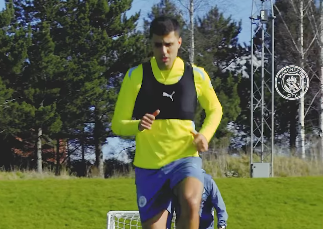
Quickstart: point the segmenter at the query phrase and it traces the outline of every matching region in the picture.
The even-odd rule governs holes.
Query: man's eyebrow
[[[156,46],[160,46],[165,45],[166,46],[170,46],[174,44],[174,42],[154,42],[155,47]]]
[[[164,44],[175,43],[172,41],[165,42],[163,41],[156,41],[153,43],[166,43]]]

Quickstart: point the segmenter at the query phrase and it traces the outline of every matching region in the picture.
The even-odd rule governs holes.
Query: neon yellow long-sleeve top
[[[183,158],[192,156],[198,157],[199,155],[197,150],[193,143],[194,138],[190,131],[195,130],[194,122],[187,120],[170,119],[162,120],[155,120],[152,125],[150,130],[139,131],[138,127],[140,120],[133,120],[132,115],[135,104],[136,98],[140,90],[143,77],[143,71],[142,64],[128,70],[123,80],[116,104],[111,128],[116,135],[123,136],[136,136],[136,148],[134,162],[134,166],[147,169],[158,169],[176,160]],[[203,68],[193,65],[194,79],[198,100],[201,106],[205,111],[206,117],[199,133],[204,135],[209,143],[219,125],[222,117],[222,107],[211,84],[210,78]],[[185,65],[182,59],[177,57],[171,69],[164,71],[160,71],[154,57],[150,60],[153,73],[157,81],[166,85],[174,84],[178,82],[184,72]]]

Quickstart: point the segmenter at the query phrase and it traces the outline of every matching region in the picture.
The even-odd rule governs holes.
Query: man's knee
[[[203,190],[203,183],[199,180],[193,177],[189,177],[185,179],[176,187],[176,192],[180,203],[181,209],[181,214],[188,215],[194,214],[198,213],[200,208]]]
[[[199,211],[201,203],[201,197],[194,195],[189,196],[183,195],[181,202],[182,202],[182,212],[191,213],[189,214],[196,213]]]

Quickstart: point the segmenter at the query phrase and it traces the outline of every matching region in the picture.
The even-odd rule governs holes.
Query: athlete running
[[[128,70],[122,84],[117,100],[112,123],[112,130],[116,135],[125,136],[136,136],[136,149],[134,161],[135,171],[135,179],[137,194],[137,202],[143,229],[165,228],[168,214],[171,210],[172,195],[176,194],[181,210],[181,216],[178,223],[178,228],[193,229],[199,229],[199,211],[203,189],[204,177],[201,169],[203,165],[198,153],[208,151],[208,143],[213,136],[222,118],[222,108],[212,86],[208,75],[203,68],[188,64],[178,57],[178,51],[182,43],[179,24],[177,20],[167,17],[158,17],[150,24],[150,38],[154,56],[147,62],[134,67]],[[200,103],[206,114],[204,122],[200,131],[195,132],[194,119],[197,103]]]

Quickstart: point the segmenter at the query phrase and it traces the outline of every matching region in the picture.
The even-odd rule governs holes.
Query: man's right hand
[[[145,129],[151,129],[151,126],[153,122],[154,121],[156,116],[160,113],[160,110],[156,110],[153,114],[145,114],[139,123],[138,129],[140,130],[138,131],[143,131]]]

